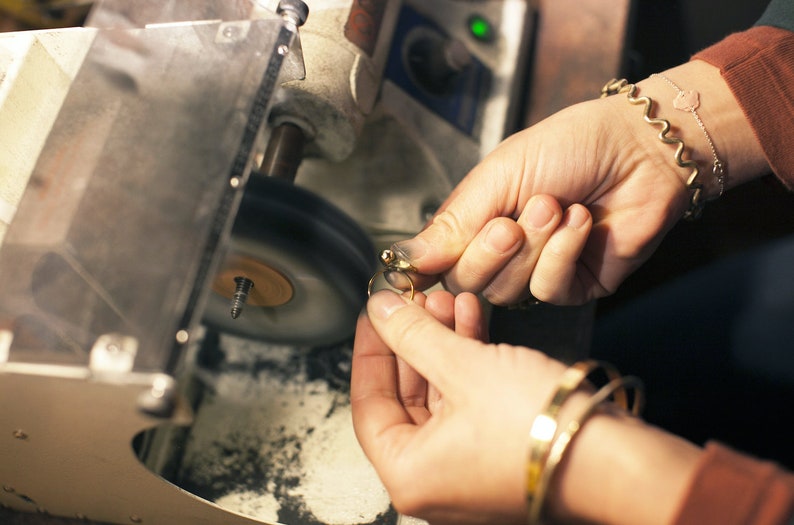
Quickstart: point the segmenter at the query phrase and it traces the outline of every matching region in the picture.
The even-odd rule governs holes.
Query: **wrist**
[[[626,130],[634,147],[628,159],[637,166],[644,166],[647,171],[654,173],[657,183],[676,182],[678,190],[666,194],[671,218],[678,219],[679,196],[686,196],[685,218],[697,218],[705,202],[719,197],[727,189],[767,173],[769,168],[762,150],[750,125],[717,68],[701,61],[695,60],[631,85],[626,80],[612,81],[603,88],[602,95],[619,94],[615,97],[608,97],[614,104],[625,96],[629,104],[636,107],[636,111],[623,111]],[[701,102],[702,97],[708,97],[708,104]]]
[[[721,185],[713,171],[716,156],[725,167],[725,189],[733,187],[767,173],[768,167],[763,151],[741,108],[721,76],[718,68],[700,60],[693,60],[637,83],[640,95],[649,97],[653,100],[655,108],[654,116],[669,120],[671,128],[668,135],[680,138],[686,146],[682,157],[695,161],[699,168],[699,180],[704,188],[704,197],[708,200],[718,197],[721,192]],[[685,184],[689,173],[684,169],[679,169],[675,171]],[[665,145],[669,153],[673,146]],[[689,109],[690,102],[694,107],[694,111]]]
[[[636,183],[627,197],[636,199],[638,205],[646,209],[652,205],[663,217],[664,223],[658,228],[665,232],[682,217],[690,205],[692,194],[687,187],[687,180],[692,172],[691,168],[681,167],[676,162],[676,145],[663,142],[660,138],[661,126],[649,123],[644,117],[646,106],[643,100],[647,95],[651,100],[649,118],[660,117],[660,108],[657,102],[658,96],[623,80],[610,82],[604,89],[601,100],[610,114],[612,123],[608,140],[615,148],[614,156],[616,165],[623,177],[630,178]],[[673,136],[672,122],[671,131],[666,135]],[[613,96],[602,97],[605,92]]]
[[[587,422],[571,445],[550,487],[547,510],[552,522],[591,522],[615,525],[643,523],[652,525],[671,523],[687,491],[701,452],[699,447],[623,413],[611,413],[601,412]]]

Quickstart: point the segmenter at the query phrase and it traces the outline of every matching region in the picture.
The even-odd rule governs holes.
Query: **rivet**
[[[189,334],[187,330],[181,329],[183,330],[179,330],[176,334],[176,341],[180,344],[184,344],[188,342],[189,338]]]

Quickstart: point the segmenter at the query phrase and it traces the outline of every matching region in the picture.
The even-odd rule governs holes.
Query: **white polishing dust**
[[[329,353],[313,354],[287,347],[265,347],[249,341],[222,336],[220,343],[226,357],[217,370],[199,372],[200,379],[206,386],[206,393],[194,419],[183,460],[178,484],[230,511],[247,515],[267,523],[346,525],[382,524],[388,515],[393,524],[395,516],[387,492],[358,444],[353,431],[346,376],[349,372],[349,361]]]
[[[215,503],[223,508],[253,517],[266,522],[277,522],[278,516],[279,503],[273,494],[269,494],[265,492],[242,491],[242,492],[231,493],[216,499]]]
[[[367,460],[357,443],[352,427],[349,405],[345,410],[336,410],[317,431],[312,434],[307,441],[302,461],[304,468],[303,483],[292,491],[303,498],[308,508],[316,518],[328,525],[342,525],[354,523],[369,523],[386,510],[390,503],[388,495],[381,485],[378,476]]]

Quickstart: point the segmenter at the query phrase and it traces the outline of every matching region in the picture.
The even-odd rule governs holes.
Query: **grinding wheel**
[[[367,297],[367,281],[377,267],[375,251],[366,233],[346,214],[314,193],[282,180],[253,176],[249,181],[234,225],[229,249],[213,281],[204,317],[207,326],[223,332],[275,343],[315,346],[337,343],[353,335],[357,317]],[[243,277],[253,283],[241,313],[236,319],[231,316],[230,307],[237,285],[234,279]]]

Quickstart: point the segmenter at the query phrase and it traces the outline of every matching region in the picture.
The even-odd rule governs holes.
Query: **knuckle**
[[[555,238],[548,241],[542,250],[542,257],[554,261],[558,264],[561,261],[566,261],[571,258],[571,256],[578,253],[570,239]]]
[[[478,292],[492,276],[495,271],[487,264],[461,260],[457,266],[457,270],[456,282],[461,283],[461,287],[474,293]]]
[[[499,306],[508,306],[519,302],[527,293],[527,287],[523,286],[518,289],[508,289],[494,283],[492,283],[485,288],[482,293],[483,295],[489,303]]]
[[[426,394],[410,394],[400,393],[399,399],[402,404],[407,407],[422,407],[426,405]]]
[[[431,320],[413,308],[404,308],[400,311],[395,313],[393,317],[403,314],[407,315],[402,321],[398,322],[390,323],[390,341],[393,348],[410,352],[416,348],[420,347],[431,337],[434,327]]]
[[[442,239],[444,239],[452,235],[458,234],[462,229],[462,222],[458,216],[451,210],[447,209],[436,215],[432,220],[430,226],[434,233]]]

